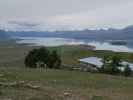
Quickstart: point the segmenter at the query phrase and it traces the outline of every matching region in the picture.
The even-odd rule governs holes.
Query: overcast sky
[[[53,29],[74,29],[93,28],[106,28],[110,27],[119,28],[124,27],[128,25],[132,25],[133,23],[133,12],[132,14],[133,6],[133,0],[0,0],[0,21],[1,27],[12,29],[15,28],[22,28],[22,27],[26,29],[30,27],[32,29]]]

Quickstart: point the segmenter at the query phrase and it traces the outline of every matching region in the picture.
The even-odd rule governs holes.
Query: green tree
[[[112,60],[110,64],[111,67],[110,74],[119,74],[121,72],[118,67],[122,66],[121,65],[121,57],[119,56],[114,56],[113,55]]]
[[[131,67],[130,69],[129,65],[127,65],[124,70],[124,76],[127,76],[125,77],[130,76],[131,76],[132,72]]]
[[[106,67],[109,65],[110,57],[108,56],[104,56],[102,60],[103,64],[103,65],[100,69],[101,72],[105,72]]]
[[[53,52],[52,50],[52,53],[50,55],[49,67],[52,68],[54,68],[59,69],[61,65],[61,61],[60,57],[55,49]]]
[[[43,67],[47,68],[45,67],[54,68],[60,68],[61,62],[60,56],[58,55],[56,50],[51,52],[46,48],[44,47],[42,47],[38,49],[34,49],[29,52],[25,58],[24,64],[25,62],[26,67],[35,68],[39,66],[39,67]]]
[[[37,61],[41,62],[47,65],[48,66],[49,59],[50,53],[48,49],[44,47],[42,47],[38,49],[36,53],[37,53],[36,57]]]
[[[121,64],[121,57],[119,56],[113,56],[112,59],[112,65],[116,66],[120,66]]]
[[[111,74],[119,74],[120,72],[119,68],[118,68],[121,64],[121,58],[118,56],[112,56],[114,57],[108,56],[104,56],[103,61],[103,65],[101,69],[101,72]]]
[[[36,68],[36,64],[37,60],[36,55],[37,57],[37,49],[33,49],[33,50],[29,52],[25,58],[24,65],[25,63],[26,67]]]

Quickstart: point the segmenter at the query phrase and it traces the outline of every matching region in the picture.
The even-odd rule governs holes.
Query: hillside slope
[[[132,83],[133,85],[133,80],[132,78],[128,78],[117,76],[113,76],[101,74],[97,74],[85,72],[68,71],[60,70],[50,70],[30,69],[10,69],[0,68],[0,84],[15,84],[18,82],[22,82],[19,84],[15,85],[1,86],[0,93],[1,91],[0,98],[1,99],[5,98],[3,99],[20,100],[133,100],[133,90]]]

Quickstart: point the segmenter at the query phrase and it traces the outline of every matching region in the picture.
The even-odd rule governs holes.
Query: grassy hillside
[[[132,85],[133,83],[133,79],[131,78],[126,78],[117,76],[113,76],[101,74],[94,74],[83,72],[72,71],[56,70],[47,70],[47,71],[39,69],[11,69],[1,68],[0,71],[0,82],[7,83],[9,83],[23,81],[27,84],[32,84],[33,86],[37,86],[40,88],[34,89],[28,87],[24,87],[20,85],[15,86],[11,87],[10,86],[6,87],[0,86],[0,92],[1,90],[0,99],[7,98],[5,99],[18,100],[132,100],[133,98],[133,89]]]
[[[68,65],[79,66],[79,64],[78,60],[81,58],[92,56],[102,57],[106,55],[116,55],[121,56],[123,60],[127,60],[128,61],[133,62],[133,53],[117,53],[110,51],[92,51],[87,49],[87,47],[85,48],[80,47],[82,46],[62,46],[58,47],[49,47],[50,50],[56,49],[61,56],[63,63],[64,64]],[[24,64],[23,63],[25,55],[29,52],[28,51],[34,48],[39,48],[37,47],[31,47],[22,45],[18,45],[14,43],[10,42],[12,43],[7,42],[9,43],[3,43],[5,44],[1,43],[0,46],[0,57],[3,59],[0,59],[0,66],[9,67],[16,67],[21,66],[19,67],[24,67]]]
[[[127,78],[120,76],[113,76],[101,74],[97,74],[85,72],[74,71],[56,70],[47,70],[47,71],[39,69],[26,69],[23,64],[24,58],[28,51],[32,49],[38,47],[30,47],[22,45],[21,46],[13,43],[9,42],[4,44],[2,42],[0,45],[0,100],[33,100],[133,100],[133,78]],[[63,64],[77,66],[79,65],[78,60],[80,58],[82,58],[90,56],[95,56],[102,57],[105,55],[121,55],[123,59],[133,62],[133,54],[129,53],[116,53],[109,51],[91,51],[86,48],[82,48],[79,46],[60,46],[62,47],[58,47],[48,48],[51,50],[55,49],[58,50],[58,51],[61,56],[63,63]],[[22,82],[21,84],[17,84],[15,83],[20,83],[18,82]]]
[[[133,62],[133,53],[125,53],[119,52],[121,53],[117,53],[110,51],[105,51],[101,50],[97,51],[99,50],[96,51],[88,50],[86,46],[86,48],[82,48],[81,46],[62,46],[60,47],[54,48],[52,49],[57,49],[61,55],[63,62],[63,63],[73,65],[77,65],[79,64],[78,61],[81,57],[82,58],[92,56],[101,57],[109,55],[109,56],[112,55],[110,56],[116,55],[121,56],[123,60],[127,60],[128,61]]]

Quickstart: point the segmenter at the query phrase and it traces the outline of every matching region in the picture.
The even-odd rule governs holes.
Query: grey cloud
[[[6,24],[8,20],[9,21],[23,21],[29,23],[35,24],[37,23],[51,25],[51,27],[56,26],[56,27],[65,26],[80,28],[86,28],[90,26],[93,27],[104,27],[108,26],[112,27],[118,27],[130,24],[133,24],[133,14],[131,13],[131,9],[133,9],[133,0],[1,0],[0,3],[0,21],[2,24],[4,20]],[[29,26],[31,25],[29,24],[28,24]]]

